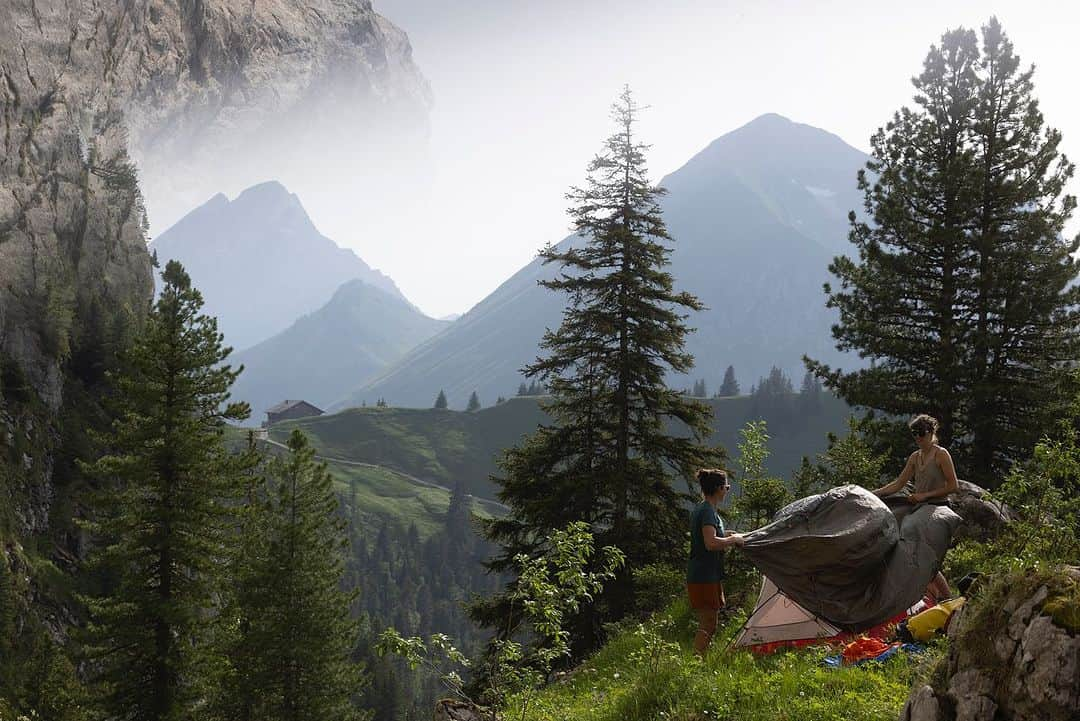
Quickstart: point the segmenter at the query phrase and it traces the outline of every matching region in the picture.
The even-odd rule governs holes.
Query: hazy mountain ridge
[[[288,328],[297,319],[322,307],[342,284],[356,278],[408,303],[391,278],[365,264],[352,250],[342,248],[317,230],[298,198],[274,180],[247,189],[231,202],[219,193],[155,239],[150,246],[162,264],[171,258],[182,262],[206,301],[206,313],[216,316],[227,343],[238,349],[248,348]]]
[[[288,329],[231,357],[230,362],[245,368],[231,391],[234,399],[248,401],[252,407],[254,420],[261,420],[267,408],[285,399],[304,399],[322,408],[337,399],[343,389],[371,378],[418,344],[446,328],[450,323],[426,317],[402,298],[357,279],[344,283],[323,307],[296,320]]]
[[[665,220],[675,241],[670,269],[677,288],[696,294],[709,310],[691,316],[687,323],[698,331],[689,336],[687,346],[698,362],[689,379],[671,379],[675,385],[702,377],[715,389],[727,364],[734,364],[740,383],[747,389],[776,364],[798,375],[802,353],[834,362],[842,358],[829,340],[833,314],[825,308],[822,286],[831,257],[847,250],[848,211],[862,208],[854,178],[868,158],[830,133],[767,114],[715,141],[660,183],[670,191],[663,202]],[[416,348],[375,381],[351,393],[334,406],[339,408],[382,397],[396,405],[425,406],[440,388],[445,389],[452,406],[461,404],[474,389],[485,402],[513,393],[521,379],[519,369],[534,359],[545,328],[558,326],[566,298],[537,286],[537,280],[553,277],[557,269],[536,259],[516,273],[439,336]]]

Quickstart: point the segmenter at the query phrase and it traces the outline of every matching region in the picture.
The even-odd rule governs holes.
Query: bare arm
[[[914,462],[915,454],[910,455],[904,468],[898,477],[892,482],[873,491],[877,496],[882,497],[888,496],[900,492],[912,477],[914,473]]]
[[[704,525],[702,528],[702,534],[705,548],[710,551],[722,550],[734,546],[743,546],[743,537],[739,534],[730,532],[724,537],[717,536],[716,531],[716,527],[711,525]]]
[[[954,465],[949,453],[946,449],[941,448],[935,457],[935,462],[937,462],[944,476],[946,483],[945,487],[934,491],[912,494],[911,498],[913,502],[920,502],[937,498],[941,498],[958,491],[958,481]]]

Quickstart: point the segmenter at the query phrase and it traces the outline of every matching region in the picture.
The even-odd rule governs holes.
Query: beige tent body
[[[765,576],[754,612],[747,620],[735,642],[734,646],[787,645],[801,645],[818,641],[831,640],[844,635],[842,631],[823,619],[818,618],[780,591],[772,581]]]

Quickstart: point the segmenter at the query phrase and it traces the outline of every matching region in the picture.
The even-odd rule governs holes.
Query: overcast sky
[[[1065,152],[1080,158],[1080,100],[1078,96],[1080,4],[1069,0],[934,1],[766,0],[697,2],[689,0],[375,0],[375,8],[410,34],[416,60],[432,85],[432,190],[392,237],[356,237],[350,232],[349,209],[320,209],[313,219],[324,232],[394,278],[411,301],[433,316],[464,312],[531,259],[542,245],[568,234],[564,192],[584,179],[584,168],[610,130],[608,108],[623,84],[630,83],[640,101],[651,106],[640,127],[642,139],[653,145],[649,167],[657,179],[674,170],[712,140],[769,111],[833,132],[855,147],[866,151],[870,134],[911,98],[910,78],[919,72],[928,47],[947,29],[960,25],[976,28],[996,13],[1024,63],[1036,63],[1036,91],[1048,122],[1063,131]]]

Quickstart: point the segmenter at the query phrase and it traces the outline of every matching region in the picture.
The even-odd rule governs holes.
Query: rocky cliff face
[[[0,7],[0,218],[0,351],[20,367],[47,407],[57,411],[61,402],[63,361],[70,356],[79,331],[88,322],[91,309],[109,308],[117,312],[140,313],[151,295],[150,270],[143,229],[145,218],[126,149],[123,115],[124,94],[110,82],[108,69],[118,53],[116,41],[122,31],[96,2],[46,2],[11,0]]]
[[[1079,568],[1067,568],[1041,578],[1028,578],[1011,585],[999,584],[987,598],[979,598],[961,610],[962,615],[951,622],[949,655],[933,684],[914,689],[900,716],[901,721],[1071,721],[1080,717],[1080,576]]]
[[[370,169],[424,150],[431,91],[413,61],[407,35],[373,10],[370,0],[154,0],[124,3],[115,23],[126,30],[120,46],[125,52],[113,71],[118,82],[131,89],[127,112],[132,156],[137,161],[154,228],[163,229],[216,192],[237,190],[269,179],[295,179],[299,184],[310,176],[343,174],[355,196],[376,191],[381,178]]]

